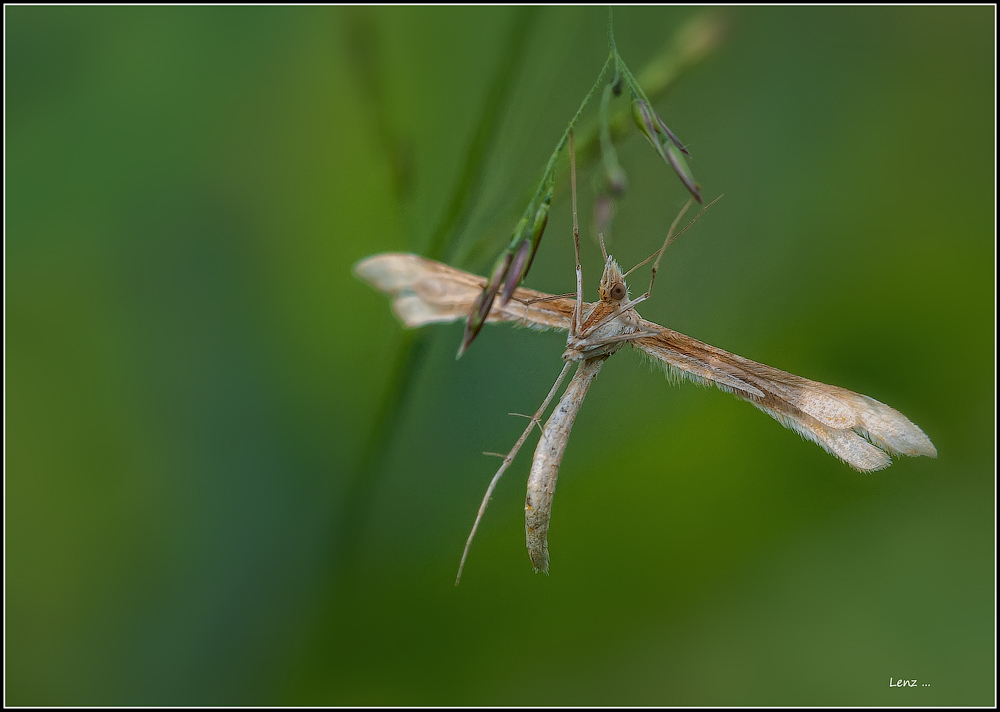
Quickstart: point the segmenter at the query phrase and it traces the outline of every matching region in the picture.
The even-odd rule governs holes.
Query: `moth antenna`
[[[672,241],[672,236],[675,229],[680,220],[690,207],[693,201],[690,197],[673,221],[668,231],[666,239],[663,246],[624,273],[623,277],[627,277],[633,271],[647,263],[660,253],[665,250],[667,245]]]
[[[679,233],[673,236],[673,231],[683,215],[693,202],[694,198],[690,198],[672,224],[664,245],[653,255],[658,255],[652,269],[649,288],[643,295],[622,304],[614,311],[606,315],[598,322],[588,327],[587,333],[592,333],[595,329],[617,317],[626,311],[649,298],[654,283],[660,260],[666,248],[690,227],[710,207],[722,197],[722,194],[703,208]],[[626,275],[651,259],[652,255],[628,271]]]
[[[682,235],[713,205],[724,195],[719,196],[706,205],[702,209],[680,232],[673,234],[674,229],[681,218],[691,204],[693,199],[689,199],[687,203],[672,224],[667,237],[663,245],[657,254],[657,258],[652,266],[650,284],[645,296],[648,297],[651,293],[660,262],[667,247]],[[648,258],[639,264],[648,263]]]

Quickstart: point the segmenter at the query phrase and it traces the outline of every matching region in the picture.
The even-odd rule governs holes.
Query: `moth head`
[[[628,298],[628,288],[624,278],[620,267],[614,259],[609,256],[606,261],[605,268],[601,280],[599,288],[599,294],[602,301],[608,302],[616,304]]]

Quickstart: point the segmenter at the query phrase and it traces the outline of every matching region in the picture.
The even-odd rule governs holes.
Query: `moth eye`
[[[611,288],[609,293],[612,299],[616,300],[620,300],[624,298],[626,294],[626,290],[625,286],[621,283],[615,283]]]

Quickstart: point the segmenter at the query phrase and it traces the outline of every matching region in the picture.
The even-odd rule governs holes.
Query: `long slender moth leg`
[[[479,509],[472,529],[465,546],[456,578],[455,585],[459,585],[464,567],[471,545],[489,502],[491,496],[500,478],[513,461],[519,450],[535,426],[539,423],[542,416],[557,391],[570,367],[571,363],[567,362],[563,367],[555,382],[541,405],[532,418],[527,427],[506,457],[489,484]]]
[[[573,423],[591,383],[600,371],[608,355],[582,361],[546,424],[536,449],[528,482],[525,506],[525,527],[528,552],[535,570],[548,574],[549,562],[547,539],[552,500],[561,461],[566,448]]]
[[[653,336],[660,332],[641,331],[632,333],[620,334],[598,339],[588,340],[581,345],[589,348],[602,345],[623,342]]]
[[[675,218],[670,227],[664,242],[663,246],[646,258],[635,265],[622,275],[625,278],[637,269],[655,258],[658,260],[654,263],[653,272],[654,277],[661,257],[668,245],[675,239],[674,234],[677,225],[694,201],[690,198]],[[647,289],[647,293],[651,291],[653,276],[651,276],[651,287]]]
[[[580,258],[579,236],[575,160],[574,133],[571,127],[569,135],[569,149],[571,169],[571,185],[572,203],[573,231],[576,267],[577,300],[574,309],[573,318],[569,335],[573,337],[579,333],[581,326],[581,313],[583,301],[582,278],[582,268]]]
[[[519,321],[520,325],[527,327],[528,325],[528,315],[532,306],[537,303],[556,300],[576,296],[572,293],[565,293],[567,294],[551,295],[543,297],[538,297],[526,300],[514,298],[514,300],[524,305],[525,309],[523,314]]]
[[[610,321],[620,316],[627,311],[633,308],[638,304],[644,301],[648,298],[648,294],[644,294],[634,299],[622,304],[612,312],[604,317],[594,324],[590,325],[585,331],[577,335],[577,339],[586,339],[588,335]]]
[[[586,338],[587,334],[619,316],[627,310],[633,308],[650,297],[661,260],[668,246],[690,228],[701,216],[705,211],[721,198],[721,195],[707,205],[678,233],[674,232],[679,222],[693,203],[693,198],[689,199],[673,221],[668,231],[667,236],[661,248],[626,272],[623,278],[639,267],[647,263],[651,259],[656,258],[651,271],[650,282],[646,292],[635,299],[623,304],[614,312],[608,315],[589,328],[586,333],[580,334],[578,338]]]

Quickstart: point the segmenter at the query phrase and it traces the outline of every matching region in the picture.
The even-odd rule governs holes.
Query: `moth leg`
[[[459,585],[463,571],[472,542],[488,505],[489,500],[500,478],[513,461],[519,450],[535,426],[540,424],[541,417],[557,391],[570,367],[571,363],[566,363],[543,402],[530,421],[527,427],[506,457],[489,484],[479,509],[472,529],[465,546],[456,578],[455,585]]]

